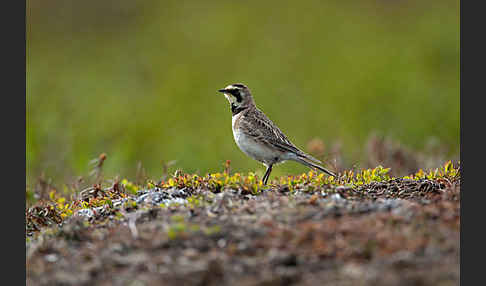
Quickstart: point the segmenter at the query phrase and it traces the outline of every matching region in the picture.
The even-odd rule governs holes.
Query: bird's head
[[[218,90],[219,92],[223,93],[231,105],[232,109],[235,108],[239,108],[247,106],[254,104],[249,88],[243,84],[239,83],[228,85],[228,86],[222,89]]]

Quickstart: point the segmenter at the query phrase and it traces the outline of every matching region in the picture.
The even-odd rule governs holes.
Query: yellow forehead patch
[[[238,89],[238,88],[232,85],[227,85],[229,86],[225,87],[225,89],[232,90]]]

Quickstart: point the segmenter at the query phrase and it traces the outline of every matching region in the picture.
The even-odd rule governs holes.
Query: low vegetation
[[[45,197],[32,203],[26,210],[27,284],[49,285],[53,283],[76,285],[99,283],[150,285],[162,279],[171,283],[229,285],[278,285],[296,282],[303,284],[330,283],[337,285],[384,285],[419,282],[423,285],[436,285],[435,281],[442,281],[442,285],[457,285],[459,277],[460,166],[449,161],[438,168],[420,171],[403,177],[391,177],[389,168],[378,167],[371,169],[344,171],[334,178],[311,171],[300,175],[275,178],[265,187],[257,174],[231,173],[228,161],[223,172],[202,176],[178,172],[157,182],[147,179],[141,184],[126,179],[102,180],[80,191],[67,188],[60,190],[47,188]],[[27,197],[43,197],[41,194],[28,194]]]

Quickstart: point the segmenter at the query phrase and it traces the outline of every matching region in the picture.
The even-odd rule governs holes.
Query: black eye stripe
[[[229,94],[230,93],[236,98],[237,102],[241,102],[242,101],[242,97],[239,90],[235,89],[231,89],[233,90],[229,90]]]
[[[242,101],[242,97],[239,92],[239,91],[235,92],[233,95],[236,97],[237,101],[237,102],[241,102]]]

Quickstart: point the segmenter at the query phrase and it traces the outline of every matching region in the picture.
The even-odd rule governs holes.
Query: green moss
[[[209,236],[211,236],[217,234],[221,232],[221,227],[217,225],[216,225],[209,227],[204,230],[204,233]]]
[[[105,207],[114,211],[118,214],[117,209],[122,208],[126,210],[137,209],[138,205],[134,200],[130,199],[120,206],[115,207],[112,201],[124,198],[130,198],[129,194],[123,192],[117,188],[101,189],[99,186],[93,189],[93,193],[82,199],[72,199],[61,195],[54,190],[49,193],[49,200],[30,207],[26,212],[26,232],[35,232],[46,226],[60,223],[65,219],[71,216],[78,210],[85,208]],[[264,187],[261,179],[256,174],[251,172],[247,174],[223,172],[224,173],[214,173],[203,176],[180,173],[159,184],[162,189],[184,188],[189,192],[199,189],[205,189],[211,191],[204,199],[201,195],[192,195],[187,198],[186,206],[192,209],[203,207],[207,203],[211,203],[214,193],[236,188],[244,193],[259,195]],[[335,177],[312,171],[294,176],[281,177],[275,180],[269,185],[270,189],[288,189],[291,193],[298,190],[300,191],[313,192],[317,190],[331,190],[339,186],[344,186],[352,188],[376,182],[382,182],[395,179],[389,175],[391,169],[380,166],[375,168],[356,171],[350,170],[344,172]],[[416,180],[426,179],[435,180],[451,180],[457,178],[460,174],[460,167],[448,161],[441,167],[426,171],[421,169],[416,173],[403,177],[403,179]],[[181,233],[186,232],[188,228],[183,217],[175,214],[171,219],[172,224],[169,230],[169,237],[176,237]],[[123,179],[122,184],[127,192],[131,194],[142,187]],[[214,233],[217,228],[204,231]],[[159,204],[160,208],[168,208],[163,204]],[[193,233],[196,227],[189,227]],[[171,205],[176,209],[179,205]],[[154,184],[149,182],[149,187]]]
[[[123,179],[121,182],[122,186],[130,193],[132,194],[136,194],[136,193],[139,189],[139,187],[134,184],[135,183],[130,182],[126,179]]]
[[[191,208],[193,209],[199,207],[203,206],[204,202],[204,199],[199,195],[192,195],[186,199],[187,201],[187,205]]]

